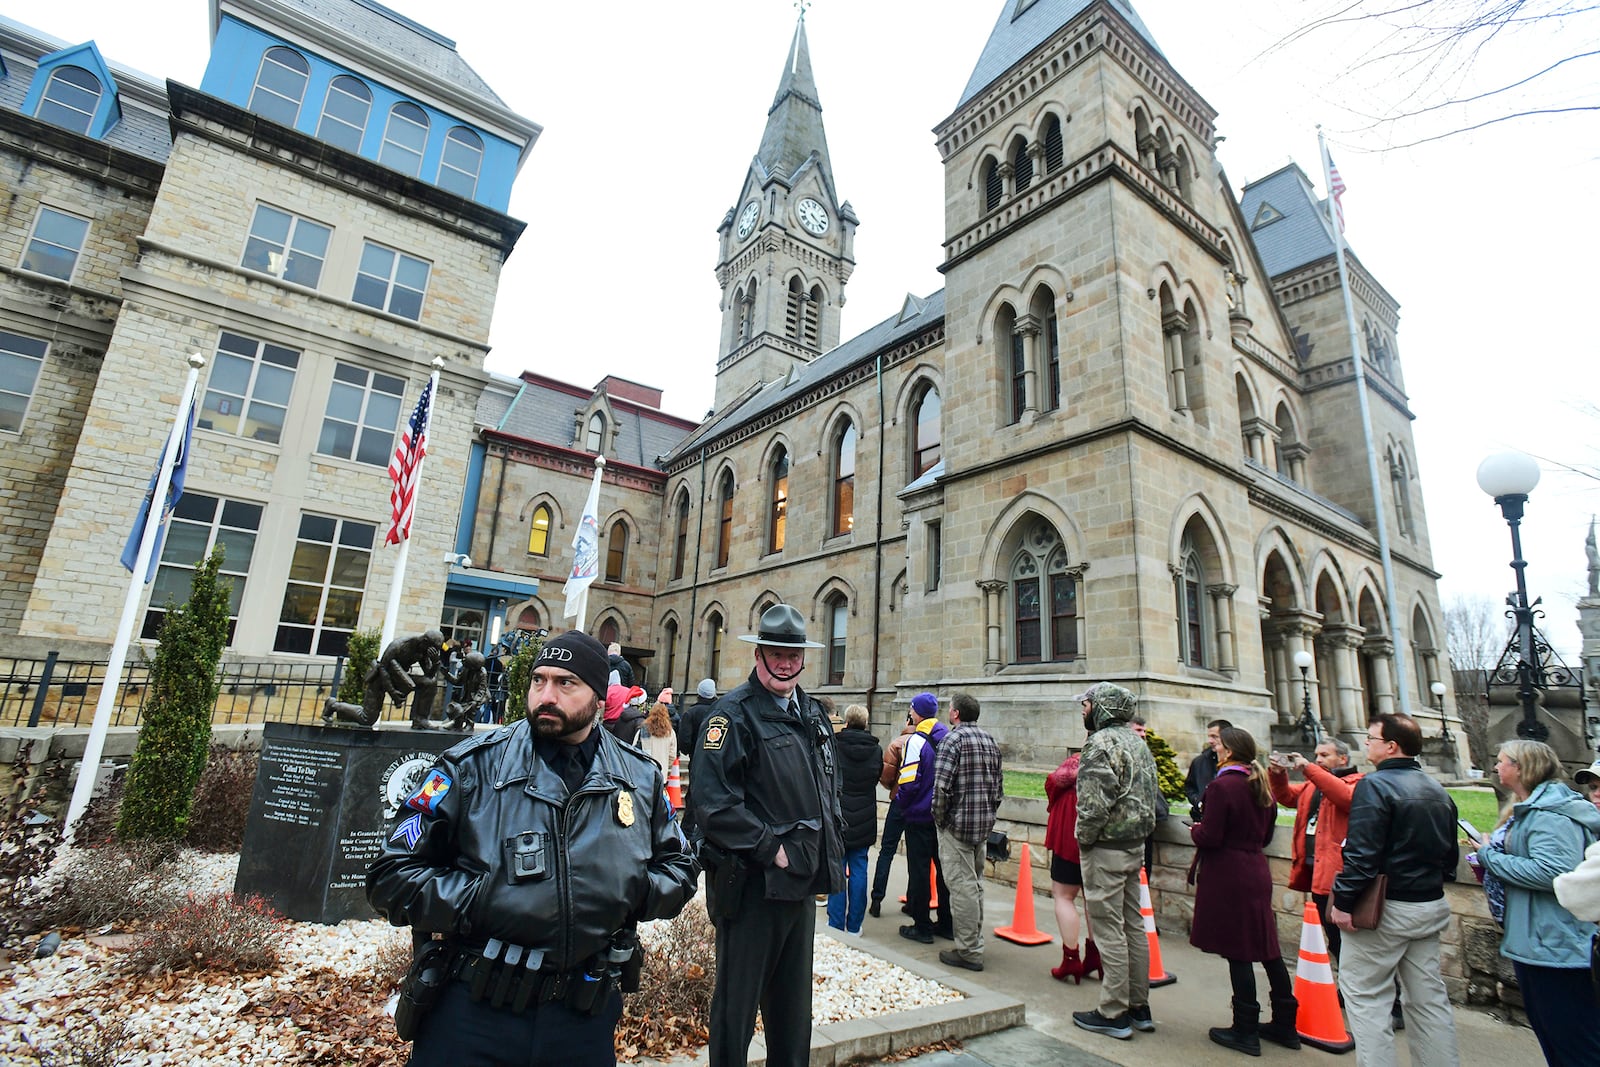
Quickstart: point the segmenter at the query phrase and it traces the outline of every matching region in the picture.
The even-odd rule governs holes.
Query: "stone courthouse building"
[[[220,543],[234,584],[230,656],[322,660],[342,652],[351,629],[379,624],[396,552],[379,552],[390,517],[388,459],[436,359],[443,364],[423,491],[450,504],[420,510],[400,632],[438,620],[475,411],[489,377],[482,369],[500,269],[524,227],[506,214],[512,183],[540,129],[508,108],[441,36],[368,0],[212,0],[211,55],[199,89],[108,64],[93,43],[67,43],[2,19],[0,26],[0,323],[0,654],[102,655],[114,632],[128,576],[115,564],[180,397],[190,351],[205,356],[188,477],[137,634],[151,638],[169,596],[184,599],[195,562]]]
[[[1391,631],[1354,373],[1326,206],[1294,165],[1235,192],[1216,160],[1215,114],[1124,0],[999,0],[989,40],[954,43],[944,62],[975,62],[963,93],[933,135],[945,181],[942,291],[908,295],[898,313],[849,338],[840,326],[858,219],[829,151],[803,20],[786,51],[762,138],[717,230],[722,333],[700,365],[716,374],[714,409],[698,424],[662,412],[659,389],[593,371],[549,371],[531,337],[518,380],[481,372],[497,272],[522,228],[504,214],[511,181],[539,128],[507,111],[442,38],[366,0],[214,0],[214,57],[199,91],[104,68],[90,46],[47,46],[4,23],[0,126],[11,198],[0,237],[0,410],[6,501],[0,545],[0,643],[106,639],[123,577],[110,571],[193,348],[211,357],[187,500],[214,500],[156,579],[177,588],[198,547],[223,539],[242,584],[233,654],[290,657],[336,652],[349,628],[379,622],[390,554],[371,552],[387,520],[386,454],[436,355],[447,363],[426,478],[462,506],[424,508],[401,630],[439,622],[461,636],[563,624],[561,587],[597,454],[607,457],[601,500],[602,574],[590,591],[586,629],[622,645],[651,683],[687,691],[708,674],[725,691],[750,670],[745,635],[773,601],[797,604],[819,642],[804,679],[813,693],[869,704],[880,726],[918,689],[973,691],[1012,760],[1053,766],[1063,744],[1082,740],[1072,695],[1099,678],[1134,688],[1155,725],[1191,752],[1211,717],[1295,733],[1303,695],[1294,653],[1311,651],[1310,701],[1328,730],[1356,737],[1372,713],[1397,706],[1400,658],[1411,707],[1426,714],[1429,682],[1451,683],[1397,341],[1398,302],[1353,255],[1349,262],[1402,624]],[[85,129],[72,130],[42,102],[67,66],[98,77],[103,91]],[[74,220],[88,232],[64,278],[59,249]],[[450,552],[475,564],[444,577]]]
[[[513,624],[561,626],[560,579],[596,452],[609,460],[599,519],[610,571],[591,590],[588,629],[620,640],[655,682],[686,690],[708,674],[725,690],[749,671],[747,646],[734,643],[775,600],[797,604],[826,650],[812,654],[806,680],[813,693],[871,704],[881,725],[918,689],[973,691],[1012,759],[1046,764],[1081,733],[1071,696],[1093,679],[1135,688],[1156,725],[1192,751],[1208,720],[1222,715],[1263,734],[1275,723],[1294,736],[1303,696],[1294,653],[1312,652],[1311,704],[1328,729],[1355,737],[1372,713],[1397,707],[1396,656],[1406,656],[1410,705],[1427,716],[1429,683],[1449,680],[1440,648],[1441,619],[1396,339],[1398,303],[1353,256],[1350,261],[1404,632],[1391,634],[1349,343],[1325,206],[1294,165],[1234,193],[1214,154],[1214,111],[1168,62],[1138,14],[1118,0],[1004,0],[959,102],[934,132],[945,175],[943,291],[907,296],[900,313],[841,343],[840,319],[858,219],[830,156],[803,21],[788,51],[760,145],[719,228],[716,271],[722,294],[714,412],[673,443],[655,391],[612,378],[591,389],[526,374],[515,390],[487,391],[477,447],[485,450],[471,554],[545,575],[544,594],[508,606]]]

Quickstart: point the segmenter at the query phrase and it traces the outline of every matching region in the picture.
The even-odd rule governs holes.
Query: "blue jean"
[[[827,901],[828,924],[835,929],[843,929],[852,934],[860,932],[865,914],[867,901],[867,866],[868,846],[846,851],[844,859],[846,890],[830,894]]]

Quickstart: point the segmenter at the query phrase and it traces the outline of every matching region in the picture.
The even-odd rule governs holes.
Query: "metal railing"
[[[106,680],[107,660],[64,660],[53,650],[42,659],[0,657],[0,726],[89,726]],[[332,691],[343,664],[303,664],[239,661],[218,665],[219,694],[212,716],[213,725],[320,721],[324,701]],[[129,662],[121,673],[121,683],[110,726],[140,726],[149,694],[149,665]]]

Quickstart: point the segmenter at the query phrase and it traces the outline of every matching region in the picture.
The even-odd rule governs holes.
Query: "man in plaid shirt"
[[[940,856],[948,886],[955,948],[938,954],[944,964],[982,972],[983,935],[982,930],[983,867],[988,836],[993,827],[1003,794],[1001,756],[994,738],[976,725],[980,712],[979,702],[969,694],[959,693],[952,698],[950,713],[951,731],[939,747],[936,758],[932,808]]]

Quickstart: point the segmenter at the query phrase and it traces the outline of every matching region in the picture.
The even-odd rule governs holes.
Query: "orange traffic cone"
[[[1140,912],[1148,942],[1149,968],[1149,986],[1157,987],[1177,982],[1177,977],[1165,971],[1160,952],[1158,936],[1154,921],[1152,904],[1145,870],[1141,866],[1140,877]]]
[[[1355,1042],[1345,1028],[1324,934],[1316,904],[1308,901],[1305,906],[1301,942],[1295,974],[1294,991],[1299,1005],[1296,1026],[1303,1042],[1332,1053],[1344,1053],[1354,1048]]]
[[[1055,937],[1039,930],[1035,924],[1034,899],[1031,883],[1031,864],[1028,844],[1024,842],[1021,846],[1018,878],[1012,923],[1008,926],[995,928],[993,932],[998,937],[1026,946],[1054,943]]]
[[[681,811],[685,805],[682,795],[679,763],[680,757],[674,757],[667,779],[666,789],[669,802],[675,811]]]
[[[930,880],[929,909],[938,908],[939,900],[937,888],[937,881],[938,869],[930,860]],[[907,903],[908,897],[903,894],[898,898],[901,904]]]

